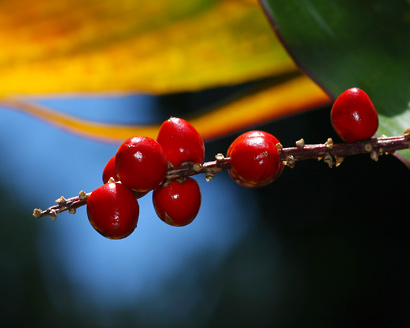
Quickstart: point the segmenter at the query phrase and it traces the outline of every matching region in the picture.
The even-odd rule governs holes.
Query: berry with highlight
[[[107,183],[94,190],[89,197],[87,201],[87,214],[90,222],[95,229],[102,235],[111,239],[121,239],[130,235],[137,226],[139,213],[139,205],[137,200],[132,191],[122,184],[113,182],[114,183]]]
[[[283,164],[280,159],[280,154],[276,146],[279,142],[277,138],[267,132],[259,131],[250,131],[239,136],[230,146],[227,153],[227,157],[230,157],[231,163],[230,175],[236,182],[244,186],[253,188],[266,186],[275,180],[281,173],[283,169]]]
[[[331,122],[336,132],[342,140],[349,143],[353,143],[362,140],[370,139],[377,131],[379,122],[377,112],[370,98],[363,90],[356,88],[350,88],[342,93],[336,100],[333,105],[331,111]]]

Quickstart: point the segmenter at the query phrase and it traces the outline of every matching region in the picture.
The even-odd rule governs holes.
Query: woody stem
[[[371,159],[377,161],[380,155],[394,153],[395,151],[410,148],[410,129],[407,129],[402,136],[373,138],[355,143],[346,143],[334,144],[332,140],[328,139],[324,144],[309,144],[305,145],[303,139],[296,142],[296,147],[283,148],[281,144],[276,144],[280,154],[280,158],[284,163],[290,167],[294,167],[297,161],[312,159],[322,159],[331,167],[340,165],[345,157],[360,154],[370,154]],[[230,157],[226,158],[221,154],[217,154],[214,161],[206,162],[202,164],[186,164],[179,167],[172,167],[168,169],[167,179],[171,180],[200,174],[204,174],[207,181],[211,180],[218,172],[231,169]],[[77,196],[66,199],[63,196],[56,200],[57,204],[49,207],[45,210],[35,209],[33,213],[35,217],[51,216],[54,221],[57,214],[68,210],[71,213],[75,213],[76,208],[86,205],[88,197],[92,193],[86,193],[82,191]]]

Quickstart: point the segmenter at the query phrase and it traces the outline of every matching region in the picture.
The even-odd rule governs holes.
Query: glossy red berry
[[[277,138],[267,132],[259,131],[250,131],[239,136],[230,146],[227,153],[227,157],[230,157],[231,163],[230,175],[236,182],[244,186],[253,188],[266,186],[279,177],[283,170],[283,166],[278,149],[276,146],[279,142]]]
[[[342,140],[349,143],[353,143],[362,140],[370,139],[377,131],[379,122],[377,112],[372,102],[367,94],[359,88],[350,88],[342,93],[335,101],[331,110],[331,122],[336,132]]]
[[[168,163],[162,147],[157,141],[147,137],[132,137],[125,141],[119,148],[116,154],[115,165],[118,178],[124,185],[139,192],[146,192],[155,188],[165,179],[168,168]]]
[[[198,214],[201,203],[201,195],[200,188],[196,180],[188,177],[185,182],[180,182],[177,180],[171,180],[170,184],[164,187],[160,186],[153,191],[153,203],[157,214],[161,220],[172,226],[184,226],[192,222]]]
[[[180,118],[172,117],[163,123],[160,128],[158,135],[157,140],[162,146],[166,154],[167,160],[171,162],[173,166],[180,166],[183,162],[203,163],[205,154],[205,149],[203,139],[194,127],[188,122]]]
[[[110,178],[112,178],[116,181],[118,181],[117,172],[116,174],[115,165],[115,156],[113,156],[107,163],[104,169],[102,178],[104,184],[108,182]]]
[[[87,214],[90,222],[95,229],[102,235],[111,239],[121,239],[130,235],[137,226],[139,213],[139,205],[137,200],[132,191],[122,184],[112,182],[114,183],[106,183],[92,192],[87,201]]]
[[[112,178],[113,178],[115,182],[119,182],[115,168],[115,156],[113,156],[107,163],[104,169],[103,174],[103,182],[106,183]],[[148,193],[148,191],[144,192],[140,192],[133,190],[134,195],[137,199],[142,197]]]

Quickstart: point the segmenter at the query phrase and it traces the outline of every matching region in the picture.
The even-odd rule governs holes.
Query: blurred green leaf
[[[374,103],[380,116],[380,123],[378,134],[399,135],[410,126],[410,85],[409,81],[410,63],[410,2],[405,0],[384,1],[348,0],[314,1],[302,0],[260,0],[263,7],[273,26],[286,47],[301,69],[328,92],[334,99],[347,88],[358,87],[366,91]],[[403,157],[410,161],[410,150],[400,152]]]

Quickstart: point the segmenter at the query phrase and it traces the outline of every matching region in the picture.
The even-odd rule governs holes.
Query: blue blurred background
[[[35,219],[32,215],[33,208],[46,208],[62,195],[69,197],[77,195],[80,190],[91,191],[101,184],[102,170],[119,145],[99,142],[74,135],[11,108],[0,108],[1,135],[0,194],[1,215],[0,244],[0,317],[3,327],[310,327],[341,327],[370,324],[376,322],[392,326],[406,326],[409,322],[409,226],[408,213],[410,176],[406,167],[392,156],[382,156],[377,164],[364,155],[348,158],[339,168],[329,169],[323,162],[309,161],[298,163],[294,169],[287,168],[276,182],[265,188],[253,190],[237,186],[224,171],[207,183],[202,175],[196,178],[201,187],[203,199],[199,215],[191,225],[180,228],[168,226],[156,217],[149,194],[140,200],[141,213],[138,227],[131,236],[123,240],[108,240],[98,234],[89,223],[83,207],[74,215],[61,213],[54,223],[49,217]],[[201,107],[203,95],[186,93],[164,97],[141,96],[35,99],[37,103],[83,118],[112,123],[160,123],[171,115],[183,117]],[[337,141],[329,122],[329,107],[255,127],[273,133],[287,147],[303,136],[308,143],[320,143],[331,137]],[[238,133],[206,144],[206,159],[211,160],[216,153],[225,151]]]

